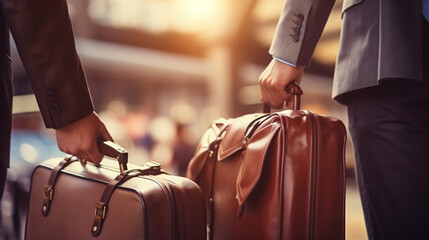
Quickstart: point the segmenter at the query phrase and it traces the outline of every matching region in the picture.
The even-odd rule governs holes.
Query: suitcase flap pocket
[[[223,135],[224,130],[229,126],[230,121],[222,118],[213,122],[211,126],[204,134],[201,139],[193,158],[190,160],[187,171],[186,176],[188,178],[195,181],[198,178],[202,171],[208,158],[210,149],[210,145],[215,141],[222,137],[218,135]]]
[[[239,172],[236,184],[237,198],[238,202],[240,206],[244,203],[252,191],[259,180],[261,175],[262,170],[264,161],[269,147],[273,141],[274,137],[279,130],[281,126],[281,124],[277,122],[273,122],[259,130],[248,140],[247,144],[246,149]]]
[[[209,148],[207,147],[200,147],[202,148],[198,148],[197,152],[194,156],[190,161],[187,169],[186,176],[188,178],[194,181],[196,181],[203,170],[204,166],[205,166],[206,160],[208,157],[208,152]]]
[[[250,126],[257,120],[268,115],[266,114],[248,114],[233,120],[230,125],[226,130],[225,136],[223,138],[220,144],[218,152],[218,160],[221,161],[227,158],[237,152],[241,150],[245,147],[244,145],[245,135],[248,128]]]

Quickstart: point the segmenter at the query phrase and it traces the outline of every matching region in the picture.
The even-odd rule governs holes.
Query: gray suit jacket
[[[348,92],[377,85],[380,81],[393,78],[400,78],[418,80],[423,80],[422,58],[422,25],[421,0],[406,1],[398,0],[345,0],[343,4],[343,24],[341,36],[340,50],[338,55],[334,79],[334,83],[332,95],[334,99],[344,103],[344,95]],[[335,0],[286,0],[273,42],[270,49],[270,54],[300,66],[309,66],[314,49],[319,39]],[[299,14],[304,17],[301,22]]]

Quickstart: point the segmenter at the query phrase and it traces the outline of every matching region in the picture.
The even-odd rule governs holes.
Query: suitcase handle
[[[78,161],[79,159],[75,157],[66,157],[53,169],[50,175],[48,182],[45,186],[43,198],[42,209],[42,214],[45,218],[46,217],[48,216],[52,201],[53,201],[54,191],[57,179],[60,174],[62,169],[63,169],[70,164],[75,161]]]
[[[289,83],[285,88],[286,91],[293,95],[293,110],[300,110],[300,97],[303,93],[302,89],[301,88],[296,81],[293,81]],[[264,113],[270,113],[271,110],[269,105],[265,103],[264,102],[263,109]]]
[[[54,188],[58,177],[62,169],[69,165],[71,163],[78,160],[82,162],[84,160],[80,160],[75,157],[68,157],[63,160],[58,166],[54,168],[50,176],[48,183],[45,187],[45,192],[43,200],[42,209],[42,214],[45,218],[48,216],[51,204],[53,200]],[[114,158],[118,160],[121,173],[123,173],[127,170],[128,154],[126,150],[117,144],[111,141],[107,141],[101,138],[97,139],[97,144],[100,152],[106,156]]]
[[[113,158],[115,158],[118,160],[119,164],[120,171],[121,173],[127,170],[128,156],[128,152],[123,148],[114,142],[105,140],[101,138],[99,138],[97,142],[98,148],[100,152],[106,156]]]

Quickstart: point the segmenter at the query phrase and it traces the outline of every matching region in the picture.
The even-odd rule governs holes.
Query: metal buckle
[[[96,216],[100,216],[102,220],[104,219],[106,215],[106,211],[107,207],[104,203],[98,202],[96,204],[95,211],[94,215]]]
[[[157,162],[153,161],[151,161],[144,164],[152,170],[157,170],[161,169],[161,164]]]
[[[243,147],[246,148],[247,148],[248,144],[248,142],[250,138],[247,136],[243,141]]]
[[[45,198],[48,198],[50,202],[51,200],[52,202],[53,196],[54,189],[53,188],[49,186],[45,186]]]

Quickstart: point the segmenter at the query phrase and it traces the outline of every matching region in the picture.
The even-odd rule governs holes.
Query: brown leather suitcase
[[[208,207],[208,221],[211,239],[223,240],[236,239],[330,239],[345,239],[345,153],[346,133],[344,125],[340,120],[330,117],[318,115],[312,112],[299,110],[286,110],[269,114],[251,114],[233,119],[220,119],[214,122],[202,138],[195,154],[188,167],[187,176],[199,184],[205,195]],[[303,93],[298,85],[289,86],[288,91],[294,94],[295,109],[299,109],[299,96]]]
[[[33,171],[30,194],[30,201],[25,235],[28,240],[60,240],[119,239],[123,240],[142,239],[155,240],[190,239],[197,240],[206,239],[206,213],[203,195],[198,185],[186,178],[168,175],[161,170],[160,165],[152,162],[143,167],[129,164],[131,170],[127,170],[127,152],[113,143],[106,142],[110,147],[104,146],[103,153],[113,156],[118,152],[118,160],[123,171],[119,171],[118,162],[107,159],[103,160],[100,166],[82,162],[74,157],[62,159],[53,159],[45,161]]]

